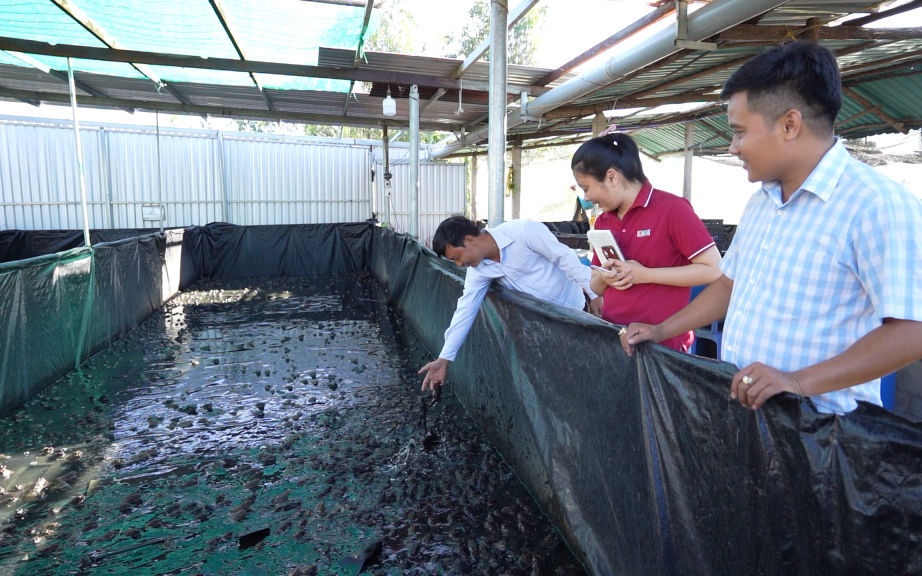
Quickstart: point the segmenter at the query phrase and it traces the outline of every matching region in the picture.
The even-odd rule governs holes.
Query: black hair
[[[444,257],[446,248],[448,245],[458,248],[464,247],[464,238],[467,236],[477,236],[481,233],[476,223],[462,215],[453,215],[440,223],[432,239],[432,246],[435,253],[440,257]]]
[[[604,181],[607,171],[612,168],[630,181],[643,183],[646,179],[640,159],[638,147],[632,138],[625,134],[613,133],[588,140],[579,147],[573,156],[571,162],[571,170],[588,175],[600,182]]]
[[[744,64],[728,79],[720,95],[721,99],[728,100],[737,93],[746,91],[748,107],[751,111],[761,113],[769,122],[774,122],[789,110],[797,109],[812,131],[822,136],[833,133],[835,120],[841,108],[842,93],[841,78],[835,57],[829,50],[805,41],[797,41],[773,48],[760,54]]]

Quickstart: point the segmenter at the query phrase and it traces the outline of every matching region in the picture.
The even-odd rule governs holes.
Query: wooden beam
[[[861,83],[867,82],[872,77],[876,80],[884,79],[890,77],[889,73],[906,69],[922,65],[922,58],[905,62],[867,71],[863,73],[850,75],[843,78],[843,86],[852,86]]]
[[[880,80],[884,80],[919,75],[922,71],[922,67],[918,69],[910,69],[901,73],[887,73],[882,75],[876,74],[870,74],[866,76],[861,76],[843,83],[843,86],[853,87],[861,84],[875,82]],[[906,64],[907,67],[914,66],[922,66],[922,62],[922,61],[914,61],[916,62]]]
[[[893,40],[916,39],[922,38],[922,28],[864,28],[853,26],[838,26],[832,27],[822,26],[817,28],[820,40],[836,40],[840,41],[857,40]],[[788,26],[772,25],[759,25],[755,26],[744,24],[727,29],[716,36],[717,41],[736,40],[775,41],[803,39],[805,34],[814,29],[808,28],[793,28]]]
[[[842,90],[845,95],[866,109],[873,108],[875,105],[851,88],[843,86]],[[873,114],[897,130],[907,135],[909,131],[902,122],[898,121],[881,110],[879,110]]]
[[[822,20],[817,17],[808,18],[806,25],[807,30],[803,35],[803,39],[813,44],[818,44],[820,37],[820,28],[822,24]]]
[[[675,4],[671,2],[666,2],[645,16],[630,24],[613,35],[556,69],[550,72],[536,82],[535,85],[546,86],[585,62],[612,48],[624,40],[647,28],[675,11]]]
[[[625,95],[636,99],[652,94],[676,85],[683,84],[690,81],[709,76],[718,72],[741,65],[755,56],[749,55],[707,68],[698,72],[670,80],[656,85],[647,89]]]
[[[699,122],[704,125],[714,133],[719,136],[729,141],[732,141],[733,136],[714,123],[709,119],[703,119]]]
[[[361,68],[356,69],[303,65],[221,58],[204,58],[192,56],[73,45],[57,44],[6,37],[0,37],[0,49],[52,56],[70,57],[115,62],[121,62],[215,70],[264,73],[303,77],[341,79],[397,85],[417,85],[438,88],[459,89],[460,79],[442,78],[421,74]],[[506,91],[517,96],[524,90],[534,97],[549,92],[549,88],[527,85],[509,84]],[[489,91],[489,83],[484,81],[474,81],[464,80],[465,90]]]
[[[875,114],[882,109],[880,105],[868,108],[849,117],[839,122],[835,123],[834,128],[837,129],[842,126],[846,125],[868,114]]]
[[[893,128],[889,123],[875,123],[873,124],[865,124],[842,131],[839,135],[841,137],[849,137],[849,135],[858,132],[863,132],[869,130],[877,133],[884,132],[886,128]],[[916,129],[922,127],[922,121],[914,121],[905,123],[905,127],[911,129]]]
[[[226,15],[223,5],[222,0],[209,0],[214,12],[225,31],[240,59],[245,61],[247,58],[244,49],[238,40],[231,27]],[[249,75],[254,84],[260,92],[263,99],[269,110],[274,110],[275,108],[269,97],[265,92],[254,74],[250,71]]]
[[[869,41],[847,48],[835,52],[836,57],[843,57],[847,55],[890,44],[896,42],[892,40],[878,40],[874,41]]]
[[[897,54],[893,56],[859,64],[857,65],[842,69],[840,74],[844,77],[852,75],[859,71],[877,67],[888,63],[903,60],[910,58],[922,56],[922,50],[914,50]]]
[[[52,0],[53,3],[95,37],[108,47],[112,49],[121,49],[122,47],[115,38],[110,35],[75,4],[70,0]],[[128,62],[139,72],[159,86],[165,85],[159,77],[146,65],[132,62]],[[167,90],[183,103],[188,103],[188,101],[179,96],[172,90]],[[27,50],[21,50],[24,52],[30,52]]]
[[[903,5],[856,19],[847,21],[841,24],[843,26],[863,26],[870,23],[918,8],[922,6],[922,0],[914,0]]]
[[[363,7],[366,5],[365,0],[300,0],[305,1],[337,5],[357,7]],[[381,0],[374,3],[374,8],[380,8],[383,4],[385,0]]]
[[[361,126],[379,127],[384,125],[395,126],[407,126],[407,122],[400,120],[318,114],[211,106],[187,105],[168,102],[149,101],[141,102],[137,100],[110,98],[101,98],[85,96],[77,96],[78,103],[85,106],[119,107],[133,106],[139,109],[164,111],[185,114],[262,119],[276,121],[280,119],[309,124]],[[4,98],[27,99],[46,102],[70,103],[69,94],[46,93],[8,89],[0,89],[0,97]],[[451,131],[460,130],[460,124],[430,122],[420,122],[420,128],[435,131]]]
[[[7,51],[6,53],[30,66],[47,74],[57,79],[66,84],[70,82],[67,73],[52,68],[26,54],[11,51]],[[74,78],[75,87],[93,96],[100,97],[108,97],[108,95],[100,91],[95,89],[76,78]],[[123,110],[133,115],[134,108],[123,108]]]

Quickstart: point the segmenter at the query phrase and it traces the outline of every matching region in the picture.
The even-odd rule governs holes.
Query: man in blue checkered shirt
[[[729,150],[741,159],[751,181],[764,183],[747,204],[732,245],[720,265],[724,274],[687,307],[657,326],[631,324],[622,334],[622,344],[629,355],[639,341],[659,341],[726,316],[721,357],[741,368],[732,379],[730,395],[754,410],[782,391],[810,397],[819,411],[840,414],[856,409],[858,400],[880,405],[879,379],[922,357],[922,203],[902,186],[853,158],[834,136],[834,123],[841,107],[841,81],[835,58],[828,50],[805,42],[795,42],[764,52],[741,67],[727,82],[720,97],[729,100],[728,115],[734,138]]]

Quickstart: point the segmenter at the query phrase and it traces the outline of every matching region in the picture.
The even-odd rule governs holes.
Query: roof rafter
[[[867,16],[844,22],[842,26],[861,26],[911,10],[922,7],[922,0],[914,0],[903,5],[880,12],[874,13]]]
[[[909,130],[906,127],[904,122],[901,122],[881,110],[878,110],[872,113],[872,114],[902,133],[908,134]],[[842,90],[843,94],[847,96],[865,109],[875,108],[874,104],[850,87],[843,86]]]
[[[26,54],[13,51],[4,51],[9,55],[65,83],[69,83],[68,74],[52,68]],[[74,83],[77,88],[93,96],[100,97],[108,97],[108,95],[86,84],[78,79],[74,78]],[[133,108],[120,108],[132,115],[135,111]]]
[[[108,47],[114,49],[120,49],[121,47],[117,41],[70,0],[51,0],[55,5]],[[136,70],[151,80],[159,86],[165,85],[158,75],[148,68],[147,66],[130,63]]]
[[[272,111],[214,106],[188,105],[169,102],[145,101],[142,109],[201,115],[276,120],[280,119],[309,124],[343,125],[373,127],[387,126],[407,126],[409,122],[398,120],[366,117],[344,116],[280,111]],[[68,94],[49,93],[0,88],[0,98],[25,99],[68,104],[71,100]],[[77,101],[82,105],[112,107],[135,106],[142,108],[135,100],[112,98],[101,98],[85,96],[77,96]],[[461,129],[459,124],[433,122],[420,122],[420,129],[435,131],[451,131]]]
[[[414,85],[453,89],[460,88],[460,80],[413,73],[397,72],[364,68],[353,69],[221,58],[203,58],[194,56],[61,44],[51,44],[44,42],[6,37],[0,37],[0,49],[17,51],[25,53],[80,58],[113,62],[136,62],[155,65],[242,72],[253,72],[304,77],[339,79],[391,84]],[[524,91],[535,97],[548,92],[549,88],[520,84],[507,85],[507,93],[517,95]],[[489,82],[467,81],[465,87],[472,90],[489,91]]]
[[[741,41],[751,40],[760,41],[781,41],[787,39],[797,39],[815,29],[819,31],[819,40],[836,40],[840,41],[857,40],[897,40],[922,38],[922,28],[866,28],[845,25],[832,27],[828,26],[795,28],[781,25],[757,25],[741,24],[724,31],[713,37],[720,41],[730,40]]]
[[[221,0],[209,0],[214,12],[238,55],[241,60],[247,60],[245,52],[234,33],[229,22]],[[269,110],[275,111],[273,103],[252,71],[248,74],[260,93]]]

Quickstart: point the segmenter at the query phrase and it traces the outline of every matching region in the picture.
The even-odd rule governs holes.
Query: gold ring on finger
[[[742,383],[747,385],[751,385],[754,381],[750,375],[744,375],[742,379]]]
[[[619,336],[625,336],[627,333],[627,329],[626,327],[622,327],[618,332]]]

